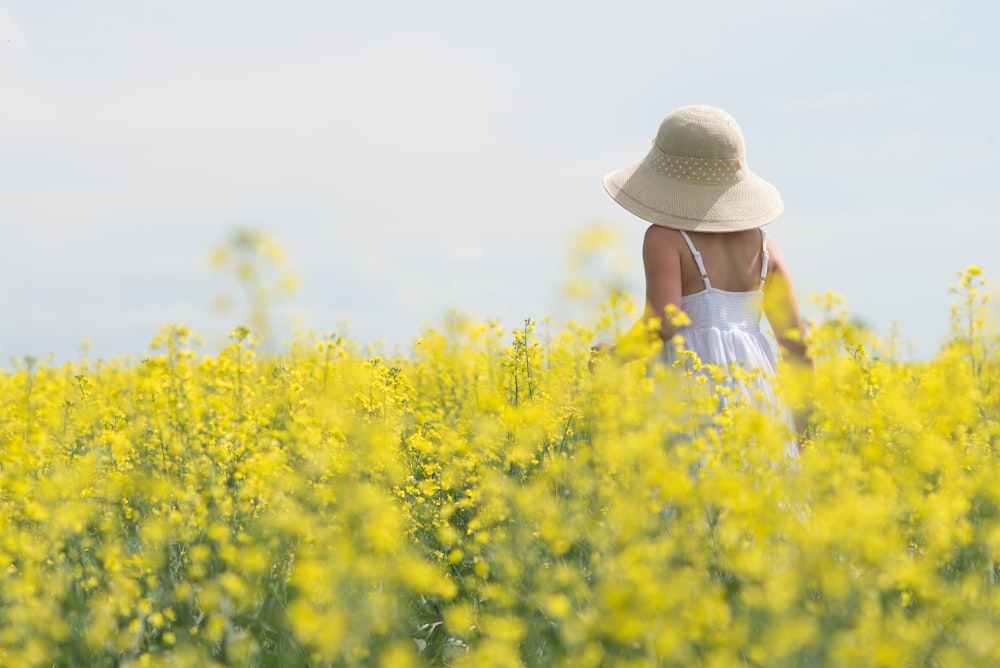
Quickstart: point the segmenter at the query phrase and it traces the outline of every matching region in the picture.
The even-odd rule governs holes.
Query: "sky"
[[[766,229],[785,254],[806,316],[818,317],[810,296],[831,291],[843,297],[850,314],[882,334],[894,328],[909,355],[931,357],[949,333],[949,288],[960,269],[976,263],[990,279],[1000,271],[1000,160],[1000,44],[992,33],[1000,22],[1000,4],[988,1],[829,0],[550,2],[401,1],[99,0],[92,2],[0,0],[0,365],[27,355],[58,361],[143,355],[163,324],[185,324],[213,343],[241,322],[239,313],[220,314],[212,307],[217,294],[235,288],[206,259],[235,229],[256,228],[281,243],[300,277],[301,291],[278,314],[296,314],[299,329],[348,333],[362,343],[404,347],[451,310],[499,321],[509,331],[528,318],[571,318],[573,308],[563,292],[573,239],[591,225],[619,230],[617,253],[634,260],[616,271],[635,299],[642,299],[641,240],[646,224],[617,206],[602,189],[603,174],[643,158],[662,118],[676,107],[701,102],[733,113],[746,137],[749,167],[781,190],[786,212]]]

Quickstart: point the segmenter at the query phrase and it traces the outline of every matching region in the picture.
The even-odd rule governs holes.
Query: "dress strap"
[[[761,233],[762,251],[761,277],[760,284],[760,289],[763,289],[767,275],[769,259],[766,240],[766,233],[763,228],[759,228]]]
[[[705,288],[709,289],[712,287],[700,253],[696,248],[686,231],[679,230],[687,244],[692,254],[704,283]]]

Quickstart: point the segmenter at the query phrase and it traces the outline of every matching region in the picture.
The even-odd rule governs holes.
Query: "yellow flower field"
[[[165,327],[144,359],[50,365],[28,358],[0,375],[0,665],[9,666],[984,666],[1000,664],[1000,427],[1000,374],[995,337],[986,329],[983,278],[974,266],[959,276],[951,340],[932,360],[913,362],[853,324],[833,295],[809,335],[818,367],[812,384],[786,374],[782,388],[790,405],[813,407],[803,452],[796,461],[783,456],[788,434],[763,416],[739,405],[718,416],[703,376],[653,363],[587,372],[588,350],[601,331],[529,321],[509,332],[456,315],[419,335],[407,351],[379,357],[343,335],[302,336],[281,353],[264,353],[242,327],[220,354],[203,354],[194,334],[181,327]]]

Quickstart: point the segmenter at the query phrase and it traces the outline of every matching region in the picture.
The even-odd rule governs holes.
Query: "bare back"
[[[690,239],[700,253],[713,288],[734,292],[750,292],[758,289],[761,277],[762,247],[760,229],[751,229],[743,231],[727,233],[707,233],[689,232]],[[704,290],[704,283],[692,254],[688,251],[679,233],[676,234],[683,249],[680,254],[681,274],[681,295],[687,296]]]

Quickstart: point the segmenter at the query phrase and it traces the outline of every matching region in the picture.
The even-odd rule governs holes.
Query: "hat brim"
[[[740,181],[720,184],[691,182],[663,175],[650,167],[647,159],[610,173],[604,179],[604,186],[609,195],[625,209],[650,223],[679,230],[706,232],[732,232],[757,228],[774,221],[783,212],[783,203],[776,187],[748,170]]]

